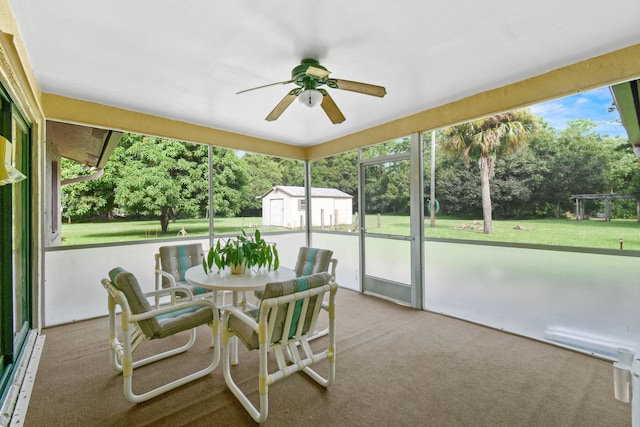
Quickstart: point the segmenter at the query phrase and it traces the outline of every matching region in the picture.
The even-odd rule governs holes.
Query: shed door
[[[270,225],[275,226],[283,226],[284,224],[283,218],[284,214],[284,206],[283,199],[270,199]]]

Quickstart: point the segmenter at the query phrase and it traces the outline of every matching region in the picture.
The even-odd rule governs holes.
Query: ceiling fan
[[[343,123],[345,118],[327,91],[323,87],[350,91],[384,98],[387,90],[381,86],[333,78],[329,78],[330,72],[315,59],[303,59],[300,65],[293,67],[291,80],[273,83],[240,91],[237,94],[276,85],[295,83],[298,87],[287,93],[266,118],[267,121],[275,121],[296,98],[302,103],[311,108],[319,103],[333,124]]]

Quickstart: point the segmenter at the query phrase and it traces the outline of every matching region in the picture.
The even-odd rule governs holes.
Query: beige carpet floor
[[[278,382],[269,389],[269,416],[265,425],[282,426],[630,426],[630,406],[614,400],[611,363],[581,354],[444,316],[403,307],[380,299],[341,289],[337,296],[337,377],[330,389],[320,387],[299,373]],[[239,426],[255,424],[225,385],[220,366],[209,376],[142,404],[132,404],[124,399],[121,378],[109,367],[107,317],[45,329],[46,340],[25,422],[29,426]],[[204,365],[210,351],[207,330],[202,328],[196,347],[183,355],[142,368],[134,374],[134,388],[140,390]],[[251,397],[257,397],[257,354],[240,347],[240,365],[233,368],[234,376],[245,390],[253,390]],[[140,352],[151,351],[166,343],[143,343]],[[326,344],[326,338],[320,338],[314,345]]]

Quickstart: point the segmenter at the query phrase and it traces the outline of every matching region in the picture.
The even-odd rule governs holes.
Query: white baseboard
[[[28,340],[27,346],[31,346],[31,354],[22,361],[18,367],[13,384],[5,402],[5,408],[3,408],[3,416],[4,420],[10,420],[9,427],[16,427],[24,425],[27,410],[37,371],[45,340],[45,336],[33,331]]]

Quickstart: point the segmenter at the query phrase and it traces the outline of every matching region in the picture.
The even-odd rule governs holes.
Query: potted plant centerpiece
[[[260,230],[256,229],[253,235],[247,235],[243,229],[242,234],[228,239],[223,243],[222,239],[218,240],[215,246],[211,247],[207,255],[203,260],[203,268],[206,274],[211,272],[215,265],[220,273],[226,266],[230,267],[232,274],[240,274],[244,273],[245,269],[259,269],[263,268],[277,270],[279,266],[279,258],[276,244],[268,242],[261,238]]]

